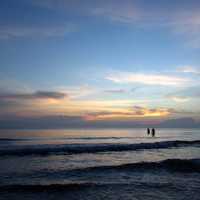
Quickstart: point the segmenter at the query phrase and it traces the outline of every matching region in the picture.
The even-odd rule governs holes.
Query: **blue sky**
[[[76,115],[81,116],[88,120],[110,119],[114,120],[145,119],[169,118],[190,116],[199,119],[199,114],[200,64],[200,2],[196,0],[187,1],[179,0],[162,1],[132,0],[116,1],[46,0],[20,0],[16,1],[8,0],[1,0],[0,5],[0,58],[1,62],[0,69],[0,105],[2,109],[1,117],[10,116],[61,115],[72,116]]]

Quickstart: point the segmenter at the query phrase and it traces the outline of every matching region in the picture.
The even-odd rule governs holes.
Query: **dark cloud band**
[[[68,96],[66,93],[53,91],[37,91],[33,93],[14,93],[0,94],[0,100],[21,100],[38,99],[62,99]]]

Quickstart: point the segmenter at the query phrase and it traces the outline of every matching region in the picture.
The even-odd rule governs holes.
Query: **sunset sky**
[[[200,94],[200,1],[196,0],[129,0],[97,0],[0,0],[0,118],[7,118],[55,116],[79,117],[86,121],[107,120],[129,120],[150,121],[175,118],[190,117],[200,120],[200,106],[199,102]]]

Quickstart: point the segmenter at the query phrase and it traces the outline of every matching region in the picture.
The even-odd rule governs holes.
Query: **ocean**
[[[200,199],[200,129],[156,129],[156,137],[147,136],[146,129],[86,129],[84,130],[0,130],[0,199],[67,199],[71,200],[86,199],[90,200],[107,199],[118,199],[129,200],[140,199],[144,200],[163,199],[176,199],[180,200],[185,199]]]

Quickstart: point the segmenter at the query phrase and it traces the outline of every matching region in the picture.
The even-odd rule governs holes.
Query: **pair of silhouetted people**
[[[147,134],[150,135],[150,133],[152,137],[155,137],[155,128],[152,128],[150,131],[150,128],[147,128]]]

